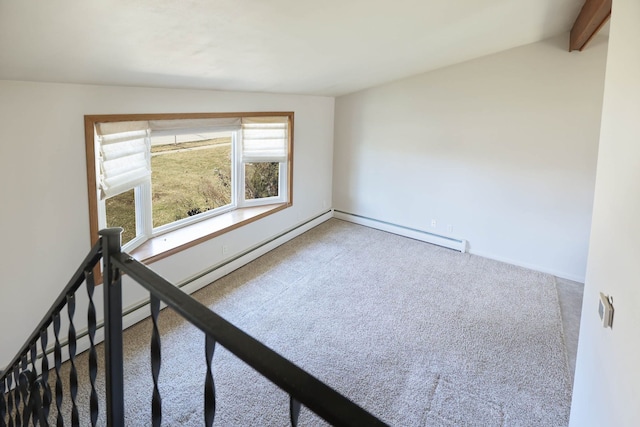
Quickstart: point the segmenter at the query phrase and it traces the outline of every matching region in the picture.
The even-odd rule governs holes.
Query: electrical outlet
[[[437,226],[437,221],[434,219],[432,219],[431,222],[431,226],[432,228],[436,228]]]

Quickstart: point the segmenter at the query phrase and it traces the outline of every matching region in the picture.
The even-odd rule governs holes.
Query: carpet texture
[[[450,250],[334,219],[333,218],[196,293],[195,297],[222,316],[305,369],[393,426],[563,426],[568,424],[571,387],[558,300],[553,276]],[[169,310],[163,310],[160,317],[163,350],[160,391],[163,397],[163,426],[203,426],[204,337]],[[216,426],[288,426],[288,396],[223,349],[217,346],[213,364],[217,398]],[[150,426],[151,381],[149,355],[150,321],[143,321],[125,332],[126,425]],[[304,407],[299,421],[302,426],[327,425]],[[81,385],[79,401],[86,406],[88,385]],[[86,361],[84,354],[78,361],[81,370]]]
[[[582,307],[584,286],[582,283],[559,278],[556,277],[556,287],[558,292],[565,342],[565,346],[567,350],[569,371],[572,385],[575,369]]]

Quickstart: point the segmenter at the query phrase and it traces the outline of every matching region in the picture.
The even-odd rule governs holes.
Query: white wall
[[[0,369],[4,368],[38,322],[82,260],[90,246],[84,140],[83,115],[89,114],[251,111],[295,111],[294,162],[294,206],[266,218],[153,264],[152,268],[172,281],[182,281],[222,261],[221,244],[228,246],[230,257],[327,210],[331,199],[334,98],[321,97],[119,87],[115,87],[0,81],[0,234],[2,241],[0,257]],[[128,292],[132,285],[125,283],[127,290],[125,307],[145,296],[140,290]],[[79,317],[86,317],[86,311],[78,310]],[[86,322],[79,318],[80,328]]]
[[[640,51],[636,42],[640,39],[640,3],[636,0],[614,0],[606,74],[593,219],[576,369],[570,425],[575,427],[590,426],[637,426],[640,419],[640,157]],[[599,291],[612,296],[615,310],[613,329],[605,329],[600,325],[597,312]]]
[[[582,53],[567,53],[568,36],[562,36],[341,97],[336,100],[333,204],[336,209],[401,225],[469,240],[470,252],[582,281],[585,271],[593,195],[606,49],[606,39],[597,39]],[[431,219],[437,219],[437,228],[430,228]],[[448,225],[453,225],[453,232],[448,234]]]

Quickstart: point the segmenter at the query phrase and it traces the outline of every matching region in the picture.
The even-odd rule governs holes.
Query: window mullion
[[[135,201],[136,207],[135,211],[136,213],[136,234],[138,237],[142,236],[145,240],[151,237],[153,232],[152,204],[151,189],[151,182],[147,181],[136,188],[136,197]]]
[[[98,202],[98,207],[97,211],[98,221],[98,228],[99,230],[107,227],[106,203],[105,199],[100,199],[99,197],[97,198]]]
[[[279,177],[278,190],[278,198],[284,202],[284,194],[288,194],[288,190],[287,186],[288,182],[287,169],[287,163],[281,162],[279,165],[279,174],[278,179]]]
[[[233,174],[235,181],[233,184],[234,206],[241,207],[245,205],[245,186],[244,165],[242,157],[242,132],[235,132],[233,138],[233,161],[234,169]]]

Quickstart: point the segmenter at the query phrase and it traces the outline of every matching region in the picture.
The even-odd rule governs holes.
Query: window
[[[107,227],[122,227],[124,231],[122,236],[123,250],[131,252],[168,233],[176,234],[182,229],[195,229],[194,224],[206,222],[205,226],[199,225],[195,234],[190,231],[188,241],[182,239],[167,250],[171,253],[291,205],[292,132],[293,113],[146,115],[118,116],[85,116],[91,229],[92,239],[97,240],[97,230]],[[158,257],[157,250],[141,258]]]

